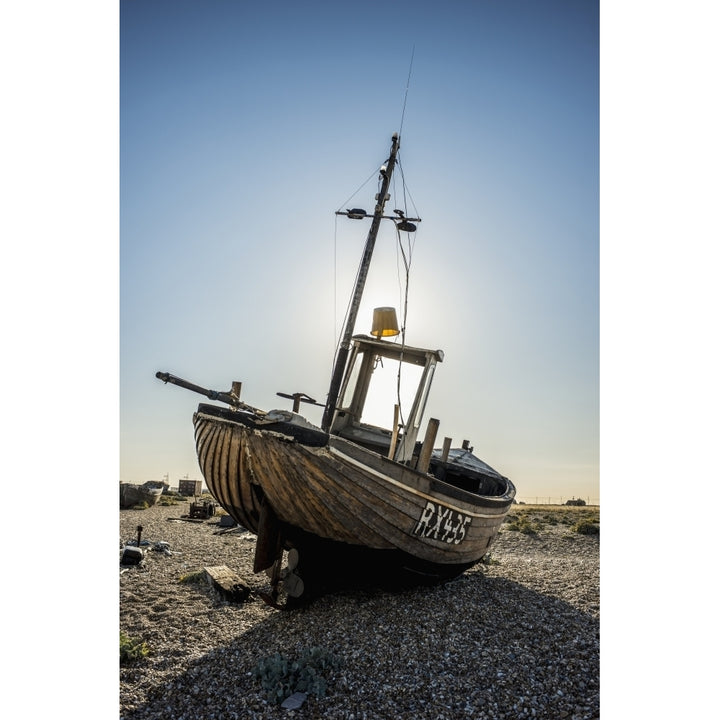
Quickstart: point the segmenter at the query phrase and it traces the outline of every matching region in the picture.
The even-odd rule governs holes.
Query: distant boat
[[[352,334],[381,220],[391,220],[399,232],[415,232],[418,219],[396,209],[391,216],[384,215],[390,181],[397,161],[400,137],[394,134],[388,160],[381,167],[374,214],[356,208],[336,212],[352,219],[372,219],[334,366],[320,428],[299,414],[300,403],[321,404],[303,393],[277,395],[293,400],[293,410],[259,410],[240,401],[240,382],[233,382],[230,392],[211,391],[165,372],[157,372],[157,378],[197,392],[230,407],[201,403],[193,417],[198,461],[209,491],[234,520],[258,535],[253,572],[268,571],[271,576],[270,602],[277,603],[281,589],[292,599],[338,575],[364,577],[368,575],[431,583],[454,577],[479,562],[492,544],[517,492],[512,482],[474,455],[467,442],[453,449],[447,437],[441,448],[434,448],[439,422],[431,417],[422,441],[418,437],[435,368],[444,359],[444,351],[410,346],[400,334],[394,308],[377,308],[370,336]],[[362,420],[375,368],[384,363],[420,376],[408,413],[393,391],[387,400],[393,427],[379,427]],[[284,550],[287,554],[287,567],[283,568]]]
[[[162,482],[149,481],[143,484],[133,484],[125,482],[120,482],[120,509],[126,509],[145,504],[149,507],[155,505],[164,491],[166,484]]]

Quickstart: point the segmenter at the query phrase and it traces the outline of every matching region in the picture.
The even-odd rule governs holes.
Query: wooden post
[[[416,468],[420,472],[425,473],[428,469],[435,439],[439,425],[439,420],[430,417],[428,424],[425,437],[420,454]]]
[[[395,403],[394,408],[393,428],[388,456],[393,461],[397,443],[399,428],[399,405]]]
[[[444,463],[446,463],[448,459],[450,447],[452,442],[452,438],[446,437],[444,439],[442,455],[441,460]]]

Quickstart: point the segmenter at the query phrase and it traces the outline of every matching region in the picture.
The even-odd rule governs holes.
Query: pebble
[[[573,534],[567,525],[545,525],[536,536],[502,529],[491,551],[492,564],[480,564],[445,585],[390,592],[376,587],[327,594],[301,608],[281,612],[266,605],[257,594],[269,586],[266,574],[252,574],[254,536],[236,531],[218,534],[217,518],[201,523],[167,522],[188,510],[182,505],[120,511],[121,546],[136,536],[137,525],[143,525],[143,539],[166,542],[172,554],[148,553],[144,564],[120,575],[120,629],[132,638],[144,640],[152,652],[146,659],[120,668],[120,720],[206,720],[290,718],[429,720],[472,718],[479,720],[520,720],[524,718],[582,720],[599,719],[599,536]],[[251,670],[259,660],[274,653],[293,658],[313,646],[322,646],[342,660],[342,666],[327,676],[327,696],[309,695],[300,709],[291,711],[269,703]],[[222,601],[206,584],[180,582],[180,577],[213,565],[225,565],[246,580],[252,590],[249,601],[236,605]]]

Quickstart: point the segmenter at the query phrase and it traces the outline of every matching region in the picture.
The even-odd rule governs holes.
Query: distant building
[[[586,504],[585,500],[581,499],[577,499],[573,498],[574,499],[567,500],[565,504],[569,506],[585,506]]]
[[[179,494],[185,496],[199,496],[202,492],[202,480],[194,480],[182,479],[179,480],[178,489]]]

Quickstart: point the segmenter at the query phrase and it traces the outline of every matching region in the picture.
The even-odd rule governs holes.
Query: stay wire
[[[398,366],[396,392],[400,423],[404,428],[405,422],[401,398],[401,387],[402,365],[404,350],[406,343],[406,330],[409,292],[409,278],[412,252],[409,246],[407,256],[403,246],[401,232],[396,223],[397,247],[399,248],[405,271],[404,295],[402,303],[401,342],[400,357]],[[398,282],[402,295],[402,280],[400,274],[400,265],[398,261]]]
[[[406,344],[406,328],[409,293],[409,278],[415,241],[414,232],[412,239],[408,235],[408,246],[406,252],[397,223],[395,223],[397,242],[405,273],[404,292],[400,265],[398,261],[398,283],[402,298],[401,354],[398,369],[396,393],[401,427],[405,424],[401,399],[401,376],[403,349]],[[416,215],[416,207],[406,183],[403,168],[398,154],[396,164],[400,171],[404,213],[408,213],[408,196]],[[334,313],[337,308],[337,214],[335,220],[334,245]],[[340,207],[346,206],[370,181],[377,171],[375,170],[371,174],[345,202]],[[334,335],[335,349],[333,366],[339,351],[340,341],[337,335],[337,316],[334,320]],[[343,319],[343,328],[349,314],[352,301],[352,297],[348,301]],[[397,185],[397,176],[393,177],[393,189],[394,195]],[[354,278],[356,283],[360,272],[359,267]],[[380,189],[381,183],[380,177],[378,179]]]
[[[414,59],[415,46],[413,45],[402,109],[399,135],[402,136],[406,108]],[[334,279],[334,313],[337,306],[337,214],[335,220],[334,251],[334,262],[335,266]],[[404,308],[404,320],[407,314],[407,298],[409,278],[409,267],[398,231],[398,239],[406,269],[406,282]],[[340,205],[338,210],[348,205],[353,198],[368,184],[378,170],[373,170],[366,180]],[[402,174],[403,198],[405,210],[407,210],[406,185],[403,171],[398,157],[397,163]],[[334,316],[334,325],[335,359],[339,350],[339,340],[337,336],[337,318]],[[351,301],[349,301],[344,315],[343,326],[349,314]],[[403,346],[405,333],[405,323],[403,319]],[[412,253],[413,242],[409,246],[408,253]],[[398,403],[399,401],[399,384],[400,380],[398,376]],[[411,196],[411,201],[414,208],[414,203]],[[359,273],[359,269],[356,278]]]
[[[334,307],[336,310],[337,304],[337,215],[335,215],[334,255]],[[374,170],[368,177],[345,202],[340,205],[340,209],[349,204],[353,197],[359,193],[371,180],[378,170]],[[340,341],[337,335],[337,317],[334,315],[334,328],[333,332],[335,348],[334,361],[339,351]],[[346,321],[349,314],[352,301],[352,297],[350,297],[344,314],[342,327],[344,327]],[[354,287],[360,274],[360,268],[356,271]],[[378,178],[378,193],[381,187],[382,183],[381,175]]]
[[[373,177],[377,174],[378,170],[374,169],[368,177],[346,200],[346,201],[339,206],[338,211],[341,211],[341,209],[346,207],[355,196],[370,182]]]
[[[338,272],[337,267],[337,245],[338,217],[336,213],[334,228],[334,263],[333,318],[333,334],[335,350],[334,353],[333,366],[339,350],[340,340],[338,337],[337,314],[337,276]],[[348,205],[353,198],[368,184],[377,173],[375,168],[367,178],[338,208],[337,212],[339,212]],[[349,314],[352,298],[349,298],[342,324],[343,328]],[[359,268],[356,274],[356,281],[359,274]]]
[[[338,217],[336,214],[335,219],[335,257],[334,280],[334,314],[337,309],[337,229]],[[334,335],[335,349],[333,361],[333,366],[340,348],[341,340],[337,334],[337,317],[334,315]],[[341,327],[345,326],[350,310],[352,303],[352,293],[348,300]],[[357,284],[357,280],[360,273],[360,267],[356,271],[353,287]]]
[[[401,233],[397,223],[395,223],[397,242],[396,247],[399,251],[397,262],[398,274],[398,285],[400,290],[402,307],[401,340],[400,360],[398,364],[396,391],[400,423],[404,428],[405,422],[401,397],[401,386],[403,350],[406,344],[406,330],[409,294],[409,283],[410,271],[415,240],[415,233],[408,235],[408,243],[407,252],[404,246]],[[398,155],[397,165],[400,170],[402,182],[403,210],[407,215],[408,209],[407,197],[408,193],[401,162]],[[401,258],[405,275],[403,292],[403,281],[400,262]],[[396,176],[393,180],[393,192],[397,189]],[[414,208],[414,203],[411,197],[411,202]]]
[[[410,83],[413,62],[414,58],[415,46],[413,45],[410,64],[406,86],[402,112],[401,117],[400,130],[400,134],[402,137],[402,132],[404,120],[406,106]]]

